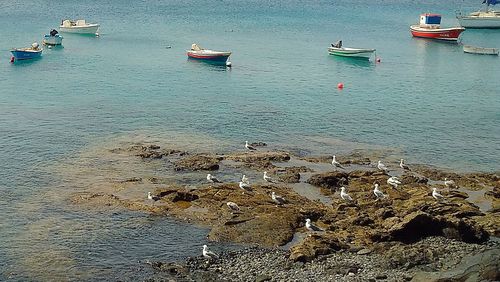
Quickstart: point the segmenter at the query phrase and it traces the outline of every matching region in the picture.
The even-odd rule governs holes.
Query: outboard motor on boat
[[[338,48],[342,48],[342,40],[337,41],[335,44],[330,44],[333,46],[331,47]]]
[[[50,36],[56,36],[58,33],[58,31],[54,29],[53,28],[50,32]]]

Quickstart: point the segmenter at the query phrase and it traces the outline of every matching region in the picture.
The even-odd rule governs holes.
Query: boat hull
[[[332,47],[328,48],[328,50],[329,54],[332,55],[346,57],[358,58],[363,59],[369,59],[375,51],[375,49],[367,49],[341,48],[337,48]]]
[[[415,37],[433,39],[449,41],[457,41],[460,35],[466,28],[461,27],[447,28],[424,28],[417,26],[411,26],[410,29],[411,34]]]
[[[95,34],[97,33],[100,26],[99,24],[90,24],[86,26],[74,26],[66,27],[62,25],[60,27],[60,32],[70,33],[79,34]]]
[[[62,45],[62,41],[63,37],[58,35],[56,36],[45,35],[43,40],[43,44],[48,45],[54,45],[52,46],[58,45]]]
[[[463,51],[466,53],[472,54],[489,55],[494,55],[498,56],[499,54],[499,50],[496,48],[490,48],[478,47],[466,45],[463,46]]]
[[[192,52],[188,51],[187,54],[188,58],[192,59],[208,61],[213,62],[225,63],[228,59],[231,54],[230,52],[222,52],[219,54],[201,54],[196,52]]]
[[[500,27],[500,17],[457,17],[458,21],[461,26],[465,28],[482,29],[499,29]]]
[[[17,50],[11,50],[11,52],[15,60],[24,60],[35,59],[40,58],[42,54],[42,50],[36,51]]]

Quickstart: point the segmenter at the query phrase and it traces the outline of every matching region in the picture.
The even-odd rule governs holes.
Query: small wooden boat
[[[489,48],[473,46],[468,45],[464,45],[463,47],[463,51],[466,53],[474,54],[489,55],[494,55],[498,56],[499,54],[499,49],[495,48]]]
[[[12,61],[17,60],[24,60],[40,58],[42,54],[43,49],[39,48],[39,44],[35,42],[36,43],[33,43],[31,47],[25,48],[15,48],[11,50],[11,52],[13,56]]]
[[[437,14],[431,14],[427,13],[420,15],[420,25],[411,25],[410,28],[411,34],[415,37],[434,39],[450,41],[457,41],[460,35],[466,29],[462,27],[440,28],[441,19],[441,15]]]
[[[96,23],[90,24],[92,23],[86,23],[86,21],[84,20],[79,20],[75,21],[69,20],[63,20],[60,26],[60,31],[63,32],[69,33],[86,34],[98,34],[98,30],[100,26],[100,25]]]
[[[43,44],[48,45],[61,45],[63,37],[58,34],[57,30],[54,29],[50,31],[50,33],[45,35],[43,40]]]
[[[202,48],[196,44],[192,44],[191,50],[187,50],[187,56],[192,59],[204,60],[214,62],[222,63],[226,63],[231,53],[230,51],[217,51],[205,49]]]
[[[333,47],[333,46],[328,48],[328,51],[330,55],[359,58],[365,59],[369,59],[376,50],[376,49],[357,48],[341,47]]]

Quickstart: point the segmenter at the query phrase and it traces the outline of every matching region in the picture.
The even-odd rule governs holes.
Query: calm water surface
[[[456,25],[454,10],[474,11],[482,1],[261,1],[217,1],[209,4],[198,0],[176,1],[73,1],[29,1],[0,1],[0,231],[0,280],[46,279],[55,277],[79,280],[124,276],[134,280],[138,262],[147,259],[173,259],[198,254],[207,230],[141,214],[108,211],[96,212],[74,209],[59,192],[73,189],[48,168],[111,136],[163,131],[209,137],[224,143],[227,149],[240,146],[242,140],[254,140],[326,154],[346,150],[345,144],[394,148],[411,163],[427,163],[464,171],[498,171],[500,160],[500,61],[498,57],[467,55],[458,45],[412,38],[407,27],[416,22],[421,12],[443,13],[443,25]],[[64,48],[46,49],[41,60],[10,64],[9,48],[26,46],[37,40],[67,17],[99,22],[102,28],[100,38],[64,34]],[[194,41],[210,49],[231,49],[233,68],[229,69],[187,60],[184,52]],[[382,63],[362,62],[327,56],[326,47],[341,38],[345,46],[375,48]],[[487,47],[500,47],[500,30],[467,30],[463,35],[463,43]],[[335,89],[338,82],[346,84],[343,91]],[[320,146],[310,140],[322,140]]]

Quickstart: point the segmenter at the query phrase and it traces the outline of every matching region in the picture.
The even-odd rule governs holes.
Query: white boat
[[[499,55],[499,49],[495,48],[489,48],[473,46],[468,45],[464,45],[463,47],[463,51],[466,53],[476,54],[489,55]]]
[[[63,20],[61,25],[60,26],[60,31],[63,32],[69,33],[86,34],[98,34],[98,30],[100,26],[99,24],[95,23],[88,23],[84,20],[70,21],[72,20]]]
[[[467,28],[500,28],[500,11],[496,11],[492,9],[490,9],[490,5],[494,5],[500,2],[500,0],[485,0],[486,6],[484,11],[479,10],[479,11],[471,13],[467,15],[463,15],[459,12],[457,14],[457,18],[461,26]]]
[[[332,55],[347,57],[351,57],[369,59],[376,50],[376,49],[357,48],[341,47],[329,47],[328,50],[329,54]]]
[[[54,29],[50,31],[50,33],[45,35],[43,40],[43,44],[46,45],[62,45],[62,40],[63,38],[60,34],[59,36],[58,32]]]

